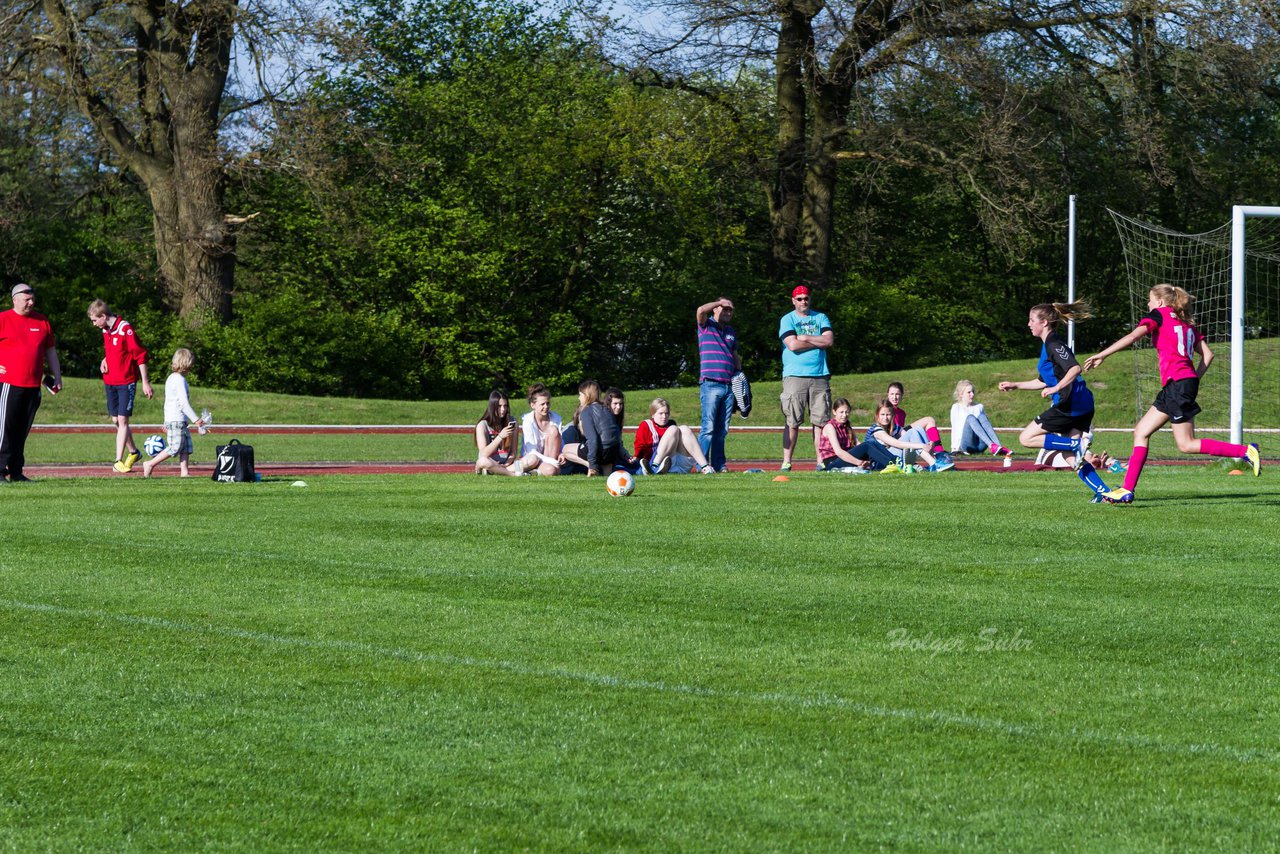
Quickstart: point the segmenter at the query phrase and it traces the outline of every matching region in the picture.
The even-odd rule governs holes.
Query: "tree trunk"
[[[783,9],[780,19],[780,32],[775,58],[776,81],[775,90],[778,124],[774,181],[768,191],[771,225],[771,279],[781,281],[794,276],[800,256],[798,249],[805,173],[806,121],[806,98],[803,77],[805,56],[812,43],[808,18],[789,5]]]
[[[845,130],[852,89],[850,84],[816,83],[811,86],[814,106],[814,118],[806,158],[804,181],[804,201],[801,225],[801,274],[810,286],[819,289],[825,287],[830,277],[831,244],[834,227],[834,205],[838,173],[836,156],[846,135]]]

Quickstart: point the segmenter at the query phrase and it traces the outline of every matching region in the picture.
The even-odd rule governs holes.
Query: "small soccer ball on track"
[[[633,476],[627,472],[619,470],[612,473],[608,478],[606,482],[606,487],[609,494],[615,497],[622,497],[629,496],[634,491],[635,485],[635,481]]]
[[[167,443],[165,437],[158,434],[154,434],[147,437],[143,444],[143,449],[151,458],[160,453],[165,448]]]

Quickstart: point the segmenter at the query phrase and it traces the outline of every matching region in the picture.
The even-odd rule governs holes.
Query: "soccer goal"
[[[1182,287],[1197,298],[1193,308],[1197,324],[1215,353],[1215,365],[1202,382],[1198,400],[1205,411],[1196,420],[1197,430],[1229,430],[1232,443],[1251,441],[1244,436],[1277,432],[1276,413],[1280,408],[1280,207],[1235,206],[1230,223],[1201,234],[1187,234],[1130,218],[1108,208],[1119,232],[1126,262],[1134,326],[1147,312],[1147,296],[1151,287],[1164,282]],[[1159,376],[1153,355],[1135,351],[1134,364],[1137,383],[1136,413],[1140,418],[1159,391]],[[1143,339],[1138,348],[1149,349],[1150,339]]]

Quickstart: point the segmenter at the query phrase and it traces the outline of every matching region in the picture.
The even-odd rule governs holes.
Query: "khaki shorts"
[[[811,424],[815,426],[824,426],[831,417],[831,398],[829,377],[784,377],[782,383],[781,406],[787,427],[796,428],[802,426],[806,409],[809,410]]]

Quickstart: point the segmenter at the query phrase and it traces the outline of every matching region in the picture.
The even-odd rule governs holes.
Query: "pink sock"
[[[1123,488],[1130,491],[1134,491],[1140,477],[1142,469],[1148,456],[1148,448],[1143,446],[1135,446],[1132,451],[1124,481]]]
[[[1243,445],[1233,444],[1211,439],[1201,439],[1201,445],[1200,454],[1228,457],[1244,458],[1247,453],[1247,447]]]
[[[934,448],[941,448],[942,444],[940,440],[940,432],[936,427],[932,427],[925,430],[926,437],[931,441],[932,445],[931,451]]]

